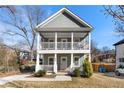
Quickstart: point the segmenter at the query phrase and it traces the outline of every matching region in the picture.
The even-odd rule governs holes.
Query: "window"
[[[75,66],[79,66],[79,58],[80,57],[76,56],[74,58],[74,64]]]
[[[48,65],[53,65],[54,63],[54,58],[53,57],[49,57],[48,60]]]
[[[124,58],[119,58],[119,62],[124,62]]]

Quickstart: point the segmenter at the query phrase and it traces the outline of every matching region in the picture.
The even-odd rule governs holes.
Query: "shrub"
[[[75,77],[80,77],[80,68],[75,68],[75,70],[73,72]]]
[[[93,72],[93,70],[91,62],[88,61],[88,58],[86,58],[83,63],[83,76],[88,78],[92,76]]]
[[[46,70],[39,70],[38,72],[34,73],[34,76],[37,77],[42,77],[46,75]]]

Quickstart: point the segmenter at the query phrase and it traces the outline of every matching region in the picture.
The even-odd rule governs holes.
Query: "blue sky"
[[[111,48],[114,48],[113,44],[122,39],[124,37],[120,37],[114,34],[115,30],[114,28],[115,28],[114,22],[113,24],[112,19],[110,16],[104,15],[103,10],[104,10],[103,6],[89,6],[83,5],[81,6],[43,6],[43,9],[47,12],[45,17],[48,17],[56,12],[60,9],[64,7],[66,7],[81,18],[90,24],[94,27],[94,30],[92,32],[92,40],[96,42],[98,44],[98,48],[102,48],[103,46],[107,46]]]
[[[84,20],[88,23],[92,25],[94,29],[93,28],[92,35],[92,40],[96,42],[98,44],[98,48],[102,48],[104,46],[108,46],[110,48],[114,48],[113,44],[122,39],[124,37],[120,37],[114,34],[115,30],[114,31],[115,26],[113,22],[112,23],[112,18],[109,16],[104,15],[103,11],[103,9],[104,11],[103,6],[89,6],[84,5],[80,6],[41,6],[45,13],[44,15],[44,19],[42,20],[44,20],[53,14],[58,11],[62,8],[65,7],[69,8],[69,10],[70,10]],[[0,22],[0,28],[3,30],[5,30],[5,24],[4,24]],[[18,40],[17,38],[16,40]]]

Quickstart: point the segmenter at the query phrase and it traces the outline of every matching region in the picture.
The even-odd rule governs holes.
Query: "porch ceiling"
[[[64,32],[66,33],[62,32],[61,33],[57,33],[57,36],[58,38],[62,38],[71,37],[71,33]],[[42,36],[45,38],[54,38],[55,37],[55,33],[49,32],[46,33],[46,32],[43,33],[42,31]],[[77,37],[83,38],[84,37],[88,35],[88,33],[84,33],[78,32],[79,33],[74,33],[74,38]]]

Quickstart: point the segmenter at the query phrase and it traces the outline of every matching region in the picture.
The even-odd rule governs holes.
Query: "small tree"
[[[83,69],[84,77],[87,77],[88,78],[92,76],[93,72],[93,70],[91,62],[88,61],[88,58],[86,58],[83,63]]]

